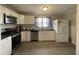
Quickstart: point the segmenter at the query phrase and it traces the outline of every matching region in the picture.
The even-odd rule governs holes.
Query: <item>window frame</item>
[[[34,23],[36,28],[52,28],[52,24],[53,26],[52,22],[51,17],[35,17],[35,23]],[[42,19],[42,26],[38,26],[40,27],[36,26],[37,20],[36,22],[36,18],[42,18],[41,21]],[[44,25],[44,19],[43,18],[49,18],[49,25],[46,27],[44,27],[43,23]]]

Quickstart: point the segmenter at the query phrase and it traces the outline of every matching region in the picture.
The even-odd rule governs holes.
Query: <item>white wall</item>
[[[0,52],[1,50],[1,24],[0,26]]]
[[[69,29],[70,33],[69,31],[70,35],[70,37],[72,41],[73,44],[76,45],[76,7],[72,9],[65,12],[66,13],[62,16],[65,16],[62,18],[70,21],[70,23],[69,27],[71,27]]]
[[[77,15],[76,19],[77,17],[76,22],[76,54],[78,54],[79,56],[79,5],[77,5]]]
[[[13,24],[1,24],[1,28],[12,28],[18,26],[15,24],[16,25]]]

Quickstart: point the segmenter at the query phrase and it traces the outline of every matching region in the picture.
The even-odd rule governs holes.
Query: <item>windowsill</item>
[[[55,30],[48,28],[34,28],[34,30],[43,31],[55,31]]]

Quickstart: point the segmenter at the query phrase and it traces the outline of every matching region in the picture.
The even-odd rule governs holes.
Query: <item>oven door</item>
[[[21,43],[21,33],[18,33],[12,36],[12,50],[19,44]]]

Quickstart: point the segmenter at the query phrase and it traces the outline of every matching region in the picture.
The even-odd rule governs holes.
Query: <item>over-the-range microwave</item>
[[[17,17],[10,15],[8,15],[4,14],[4,24],[16,24],[17,22]]]

